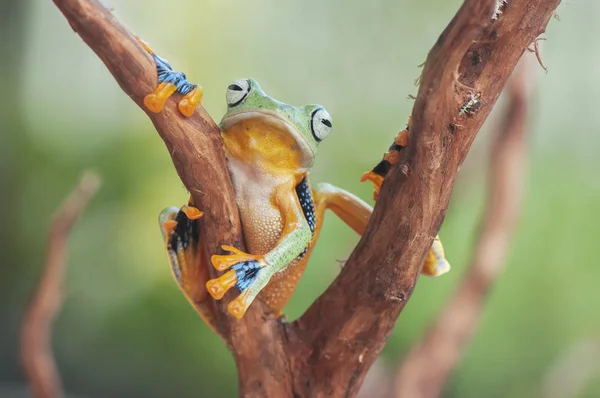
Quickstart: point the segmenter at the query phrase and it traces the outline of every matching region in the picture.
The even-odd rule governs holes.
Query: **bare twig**
[[[491,21],[496,0],[466,0],[431,50],[424,67],[419,91],[412,114],[411,139],[400,163],[391,169],[380,192],[377,205],[365,234],[337,279],[297,322],[283,325],[261,302],[255,302],[240,322],[225,315],[222,303],[215,303],[221,333],[226,336],[239,370],[240,396],[286,396],[355,396],[366,372],[382,349],[398,316],[412,293],[424,256],[443,220],[457,172],[475,136],[496,100],[506,80],[529,43],[543,31],[559,0],[511,0],[511,6],[495,21]],[[200,221],[205,259],[224,243],[242,246],[239,218],[217,128],[202,108],[190,120],[179,116],[172,99],[162,114],[148,114],[168,148],[181,179],[205,214]],[[150,59],[123,26],[96,0],[54,0],[73,28],[99,56],[125,91],[140,106],[144,95],[152,91],[156,83],[156,71]],[[458,113],[469,94],[459,87],[477,87],[480,107],[467,115]]]
[[[527,167],[526,146],[527,107],[530,87],[523,63],[515,72],[507,87],[508,104],[503,123],[496,135],[495,141],[491,149],[490,182],[488,190],[488,201],[482,219],[478,241],[475,246],[473,258],[464,279],[459,285],[453,296],[442,310],[438,318],[420,342],[413,347],[399,368],[395,383],[396,397],[438,397],[450,372],[454,369],[462,356],[476,329],[485,299],[487,293],[502,268],[521,210],[522,195]]]
[[[56,398],[62,396],[62,389],[59,375],[56,369],[50,342],[52,329],[52,323],[62,304],[62,284],[66,261],[68,239],[70,231],[90,200],[99,188],[100,181],[97,175],[91,172],[85,172],[80,181],[55,214],[49,231],[45,266],[35,293],[23,320],[21,331],[20,349],[21,361],[36,398]]]

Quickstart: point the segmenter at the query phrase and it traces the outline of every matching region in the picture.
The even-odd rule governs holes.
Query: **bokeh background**
[[[188,198],[160,138],[145,115],[122,93],[101,62],[70,28],[51,1],[44,0],[0,0],[0,32],[0,397],[24,389],[25,381],[19,370],[17,347],[19,322],[43,264],[45,239],[50,216],[87,167],[99,171],[104,184],[72,233],[65,305],[55,324],[53,344],[67,391],[78,397],[232,397],[237,393],[234,363],[222,342],[197,317],[172,280],[157,225],[157,214],[168,205],[182,205]],[[294,104],[322,102],[334,117],[334,132],[322,145],[311,179],[341,186],[370,201],[371,185],[359,183],[360,174],[376,163],[410,113],[419,64],[460,5],[460,0],[291,1],[175,0],[107,0],[103,3],[174,65],[205,88],[205,107],[218,121],[225,111],[224,90],[235,79],[254,76],[273,97]],[[560,21],[552,19],[541,47],[548,74],[535,64],[531,76],[537,86],[531,113],[530,162],[524,214],[505,269],[491,294],[477,335],[445,391],[447,397],[538,397],[552,378],[570,376],[553,370],[573,347],[600,340],[600,267],[597,260],[600,234],[600,98],[600,23],[600,2],[593,0],[565,0],[559,9]],[[454,271],[439,279],[421,278],[412,298],[399,320],[377,368],[390,371],[431,320],[461,278],[469,259],[484,198],[490,134],[498,119],[501,101],[475,143],[461,172],[441,234]],[[285,314],[292,319],[300,315],[333,279],[359,238],[341,222],[329,215],[307,271]],[[581,389],[581,397],[600,397],[599,368]]]

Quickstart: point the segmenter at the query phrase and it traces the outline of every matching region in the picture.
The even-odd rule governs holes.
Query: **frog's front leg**
[[[284,269],[304,252],[310,243],[312,235],[311,230],[303,214],[302,209],[294,190],[294,186],[288,184],[277,189],[272,200],[281,214],[283,222],[283,231],[275,246],[267,253],[263,255],[255,255],[242,252],[230,246],[223,246],[223,249],[232,253],[228,255],[215,255],[211,258],[214,267],[219,271],[230,270],[218,278],[208,281],[206,285],[209,293],[216,299],[222,298],[226,291],[235,286],[240,290],[240,295],[229,303],[228,311],[238,319],[242,317],[250,305],[259,293],[267,284],[273,275]]]
[[[137,39],[141,46],[151,55],[155,62],[157,70],[158,80],[158,86],[155,91],[144,98],[144,105],[151,111],[155,113],[161,112],[170,96],[176,92],[182,94],[183,96],[178,103],[178,108],[181,113],[186,116],[191,116],[194,112],[196,105],[201,102],[203,91],[201,87],[188,81],[184,73],[174,71],[169,63],[164,59],[159,56],[142,40],[138,38]]]

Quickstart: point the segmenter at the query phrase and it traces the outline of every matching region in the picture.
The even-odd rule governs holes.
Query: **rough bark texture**
[[[508,104],[504,120],[500,126],[491,149],[488,199],[472,260],[465,276],[424,337],[412,348],[399,368],[395,383],[395,396],[421,398],[436,397],[440,396],[447,379],[462,357],[476,330],[481,312],[484,306],[487,295],[503,266],[516,225],[520,215],[525,179],[527,172],[526,146],[527,108],[531,86],[528,81],[523,64],[512,77],[507,87]]]
[[[207,249],[205,263],[210,263],[209,256],[219,252],[221,244],[229,244],[244,250],[238,211],[217,125],[200,105],[192,117],[186,119],[178,112],[175,100],[170,99],[161,113],[157,114],[148,111],[143,104],[143,97],[155,89],[157,82],[156,67],[152,59],[123,25],[97,0],[54,0],[55,4],[65,16],[73,29],[99,57],[125,92],[150,118],[164,142],[182,181],[204,214],[200,221],[200,240],[204,242],[203,247]],[[224,300],[214,304],[218,312],[219,329],[229,336],[228,343],[238,365],[241,393],[248,394],[287,396],[291,394],[291,381],[283,348],[283,327],[262,303],[257,301],[240,322],[227,315]]]
[[[521,54],[544,29],[559,0],[512,0],[502,16],[493,22],[496,0],[466,0],[430,52],[424,67],[419,91],[412,114],[411,139],[400,163],[391,170],[383,186],[371,221],[366,232],[341,273],[331,286],[298,321],[288,324],[278,322],[262,303],[254,303],[241,322],[225,315],[222,303],[214,303],[220,314],[220,329],[226,334],[239,370],[240,395],[250,397],[325,397],[350,397],[356,394],[367,370],[379,354],[391,332],[397,318],[413,291],[424,256],[443,220],[457,172],[475,136],[491,109]],[[241,245],[240,223],[216,125],[202,108],[187,120],[176,112],[175,101],[171,100],[163,113],[156,115],[147,112],[168,148],[181,179],[205,214],[201,222],[202,238],[214,254],[221,243]],[[121,24],[95,0],[54,0],[73,28],[99,56],[127,94],[141,107],[143,95],[153,91],[156,81],[156,72],[150,58]],[[479,103],[465,108],[471,95],[475,95]],[[399,115],[399,124],[405,123],[405,117]]]

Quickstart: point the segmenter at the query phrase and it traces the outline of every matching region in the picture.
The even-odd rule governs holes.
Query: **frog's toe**
[[[261,263],[264,261],[262,256],[249,254],[241,251],[231,246],[226,245],[222,245],[223,250],[231,252],[233,254],[225,255],[214,255],[210,258],[213,265],[216,269],[220,271],[224,271],[228,269],[237,264],[242,263],[248,261],[253,261]]]
[[[380,190],[380,188],[383,182],[384,178],[384,177],[378,174],[377,174],[373,171],[369,171],[364,173],[363,174],[360,181],[363,182],[368,181],[366,180],[371,181],[374,185],[374,189],[373,200],[376,200]]]
[[[231,301],[228,305],[228,312],[232,315],[238,319],[241,319],[249,307],[251,303],[249,296],[248,291],[242,293],[235,299]]]
[[[206,286],[207,290],[212,297],[217,300],[221,299],[229,289],[236,285],[238,281],[237,274],[235,270],[231,270],[218,278],[207,281]]]
[[[217,300],[222,298],[228,290],[235,286],[241,292],[239,296],[228,304],[228,311],[238,319],[242,317],[258,292],[260,291],[260,286],[256,286],[256,281],[266,264],[256,260],[248,260],[234,264],[229,271],[218,278],[210,280],[206,283],[207,290],[212,297]]]
[[[196,86],[179,101],[178,106],[179,111],[185,116],[189,117],[192,116],[198,103],[201,103],[203,94],[203,90],[200,86]]]
[[[177,221],[175,221],[177,215],[180,210],[176,207],[168,207],[161,212],[159,216],[159,226],[164,239],[167,244],[169,239],[172,236],[174,229],[177,225]]]
[[[185,213],[185,214],[190,220],[194,220],[198,219],[203,216],[204,213],[197,208],[191,205],[184,205],[181,209],[181,211]]]
[[[408,144],[409,134],[408,129],[406,129],[399,132],[395,140],[395,144],[401,147],[406,147]],[[402,149],[400,148],[396,148],[396,150]]]
[[[150,111],[154,113],[158,113],[162,111],[166,102],[170,97],[177,89],[176,85],[165,82],[161,82],[158,86],[154,92],[145,96],[144,99],[144,104]]]
[[[184,96],[178,103],[178,108],[181,113],[186,116],[191,116],[194,112],[196,105],[201,102],[203,91],[201,87],[188,81],[184,73],[175,71],[167,61],[156,54],[152,50],[145,42],[138,38],[138,41],[142,46],[152,57],[156,65],[158,81],[158,86],[155,91],[144,98],[144,104],[151,112],[158,113],[162,111],[167,100],[176,92]]]

